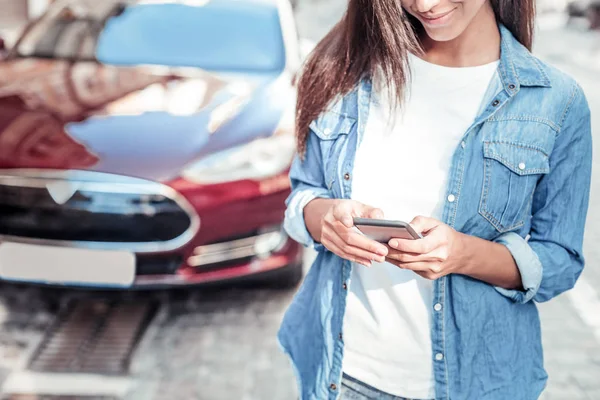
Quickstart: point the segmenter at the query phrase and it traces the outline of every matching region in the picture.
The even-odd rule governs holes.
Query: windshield
[[[97,60],[105,64],[124,65],[151,64],[178,67],[194,67],[215,71],[248,72],[278,72],[285,68],[285,51],[278,10],[273,3],[261,1],[218,0],[192,5],[172,3],[142,4],[127,6],[117,4],[101,13],[96,9],[63,8],[51,18],[43,19],[24,37],[17,49],[18,56],[81,60]]]

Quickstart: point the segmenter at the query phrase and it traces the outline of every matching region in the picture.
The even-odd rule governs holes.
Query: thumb
[[[350,228],[354,225],[353,222],[353,216],[355,213],[354,211],[355,207],[350,203],[346,202],[342,202],[333,208],[333,215],[335,219],[343,224],[346,228]]]
[[[382,219],[384,218],[384,214],[382,209],[376,208],[368,207],[365,213],[365,215],[367,218],[378,219]]]

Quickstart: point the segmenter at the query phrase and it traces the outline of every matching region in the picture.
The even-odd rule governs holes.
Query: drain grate
[[[56,322],[47,334],[35,353],[29,366],[31,370],[45,372],[120,374],[127,373],[132,353],[156,311],[155,304],[147,302],[120,302],[108,303],[100,301],[84,300],[70,305],[65,312],[58,316]]]

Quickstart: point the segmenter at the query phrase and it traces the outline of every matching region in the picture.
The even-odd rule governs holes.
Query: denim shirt
[[[478,116],[453,153],[449,174],[442,221],[458,231],[502,244],[510,251],[521,274],[523,290],[506,290],[463,275],[452,274],[434,281],[432,328],[431,332],[436,399],[501,400],[537,399],[545,386],[548,377],[544,369],[539,316],[535,303],[546,301],[573,287],[584,266],[582,247],[591,176],[592,154],[590,111],[582,90],[574,80],[532,56],[505,27],[501,26],[501,59]],[[354,156],[365,132],[371,96],[371,82],[364,78],[350,94],[339,98],[311,124],[304,161],[296,156],[290,171],[292,191],[288,199],[284,227],[292,239],[317,250],[317,257],[285,315],[278,336],[281,346],[291,359],[296,373],[301,399],[335,399],[339,396],[344,348],[343,323],[352,265],[312,240],[304,222],[303,207],[314,198],[351,199]]]

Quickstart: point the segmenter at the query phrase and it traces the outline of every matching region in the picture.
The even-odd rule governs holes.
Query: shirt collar
[[[516,93],[520,86],[530,86],[551,87],[551,83],[549,78],[542,68],[538,60],[531,54],[527,48],[522,45],[504,25],[500,24],[501,42],[501,55],[499,69],[500,77],[503,83],[504,88],[510,93]]]
[[[500,79],[505,90],[512,96],[518,92],[521,86],[530,87],[551,87],[551,82],[548,76],[544,71],[540,63],[530,52],[526,47],[522,45],[504,25],[500,23],[499,27],[501,35],[501,55],[498,69]],[[368,99],[371,89],[371,78],[361,80],[358,90],[359,98]]]

